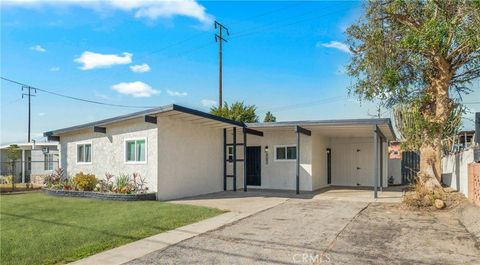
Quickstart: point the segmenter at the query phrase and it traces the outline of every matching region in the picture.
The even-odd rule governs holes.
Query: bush
[[[13,176],[11,175],[7,175],[9,176],[0,176],[0,184],[11,184],[13,179]]]
[[[132,190],[131,183],[129,175],[125,174],[122,174],[115,178],[114,188],[113,191],[117,193],[130,193]]]
[[[79,190],[84,191],[93,191],[97,183],[97,180],[94,174],[85,174],[82,172],[78,172],[73,179],[73,181]]]
[[[61,182],[65,180],[65,173],[63,169],[64,168],[57,168],[56,170],[44,178],[44,184],[48,187],[58,186]]]

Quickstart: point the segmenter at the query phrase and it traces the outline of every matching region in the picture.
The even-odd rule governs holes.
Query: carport
[[[249,123],[246,127],[262,132],[264,137],[251,139],[248,146],[260,146],[264,151],[262,153],[261,172],[262,185],[257,188],[266,189],[284,189],[309,192],[331,186],[371,187],[374,192],[374,197],[378,198],[378,191],[382,191],[384,187],[388,187],[387,165],[387,153],[388,141],[396,139],[390,119],[356,119],[354,120],[301,121],[287,122],[263,123]],[[296,148],[296,155],[295,159],[284,161],[277,160],[277,147],[291,146]]]

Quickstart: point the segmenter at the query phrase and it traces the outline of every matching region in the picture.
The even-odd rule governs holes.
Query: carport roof
[[[264,129],[283,128],[292,128],[296,126],[306,127],[307,129],[316,128],[324,128],[322,129],[331,128],[344,128],[348,130],[353,130],[357,128],[372,128],[369,126],[373,126],[377,125],[383,134],[390,140],[397,140],[390,118],[372,118],[370,119],[350,119],[328,120],[317,120],[295,121],[276,122],[258,123],[246,123],[247,127],[256,129],[260,130]]]

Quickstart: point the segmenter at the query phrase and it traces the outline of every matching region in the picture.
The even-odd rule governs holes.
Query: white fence
[[[457,191],[461,192],[468,197],[468,164],[473,162],[474,158],[473,149],[469,149],[458,153],[449,155],[442,158],[442,181],[445,185],[449,186]]]

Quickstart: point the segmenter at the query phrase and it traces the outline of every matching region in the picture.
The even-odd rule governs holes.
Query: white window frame
[[[290,147],[295,147],[296,149],[296,157],[298,157],[298,149],[296,144],[288,144],[286,145],[274,145],[274,161],[277,162],[290,162],[298,160],[296,159],[288,159],[287,156],[287,148]],[[285,148],[285,159],[277,159],[277,148]]]
[[[76,155],[76,164],[81,165],[87,165],[92,164],[93,160],[93,146],[92,141],[88,141],[84,142],[80,142],[76,143],[75,153]],[[87,145],[85,144],[90,144],[91,148],[90,149],[91,154],[90,155],[90,162],[82,162],[78,161],[78,146],[81,145]]]
[[[54,158],[54,154],[50,153],[45,153],[44,156],[44,171],[53,171],[54,165],[53,166]],[[45,169],[45,165],[49,164],[48,165],[52,164],[51,165],[51,169]],[[49,160],[49,156],[53,157],[51,158],[53,159]]]
[[[133,138],[125,138],[124,141],[123,146],[124,144],[124,151],[123,156],[125,165],[126,164],[147,164],[148,158],[148,142],[146,137],[135,137]],[[145,161],[127,161],[127,142],[130,141],[137,141],[139,140],[144,140],[145,142]],[[136,155],[136,151],[137,151],[135,146],[135,157]]]

